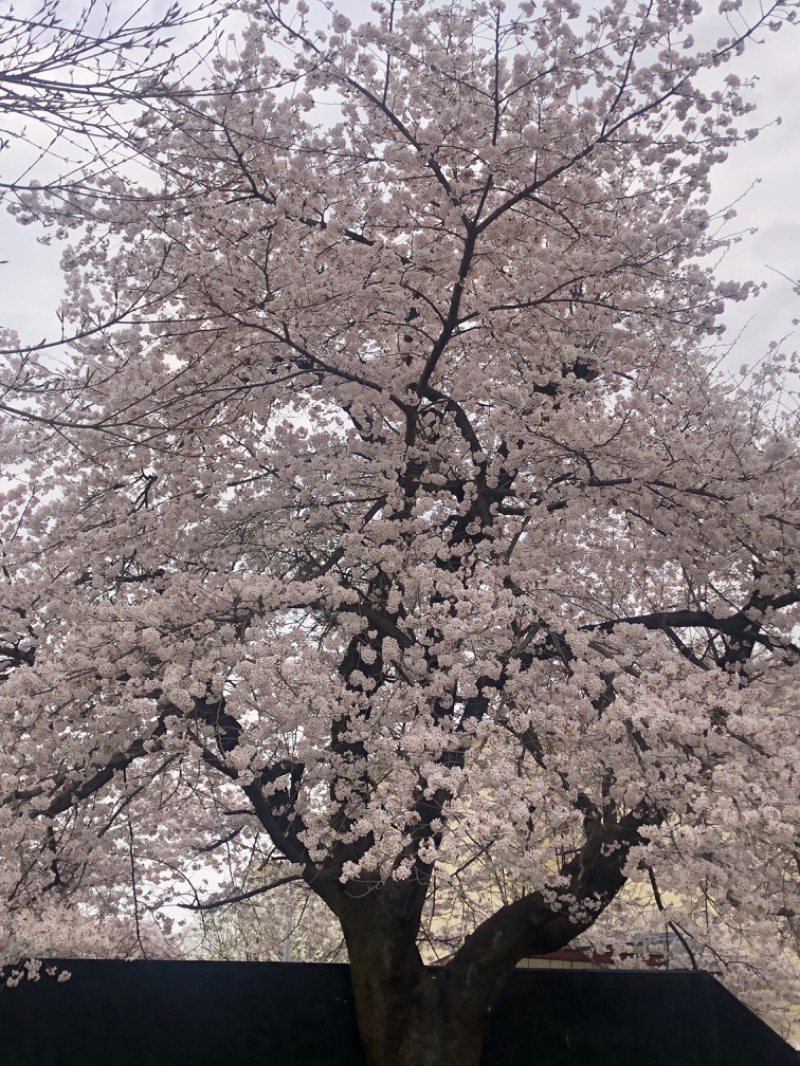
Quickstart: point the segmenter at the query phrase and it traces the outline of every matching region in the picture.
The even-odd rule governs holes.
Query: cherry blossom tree
[[[59,370],[36,368],[43,385],[30,417],[3,424],[0,802],[2,889],[10,922],[55,901],[86,908],[111,899],[141,921],[175,898],[197,907],[292,884],[321,899],[341,927],[349,957],[360,1031],[370,1066],[471,1066],[479,1061],[485,1016],[519,960],[620,924],[625,895],[688,903],[672,924],[722,952],[744,920],[765,936],[798,916],[798,732],[799,474],[791,362],[774,349],[736,384],[718,370],[720,308],[750,290],[717,280],[708,264],[725,249],[724,220],[708,214],[709,173],[750,132],[741,54],[795,15],[793,5],[724,6],[710,44],[692,40],[699,4],[615,0],[597,11],[570,4],[385,2],[358,28],[336,11],[321,30],[307,8],[259,1],[237,50],[219,57],[203,99],[169,101],[140,129],[153,177],[139,186],[117,173],[73,203],[84,228],[66,257],[65,321],[77,339]]]

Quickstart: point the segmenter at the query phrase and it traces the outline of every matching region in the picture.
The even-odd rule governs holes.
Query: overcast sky
[[[783,275],[797,279],[800,273],[800,28],[788,27],[777,34],[766,33],[764,43],[751,48],[735,69],[742,76],[754,75],[759,79],[753,97],[758,107],[754,124],[773,123],[780,115],[783,124],[769,126],[757,140],[739,148],[714,174],[714,207],[722,207],[744,196],[738,206],[738,228],[757,228],[757,234],[747,237],[730,252],[718,273],[740,281],[748,278],[767,281],[769,290],[748,304],[731,307],[725,317],[731,339],[744,329],[732,359],[735,364],[756,360],[769,342],[793,331],[792,319],[800,316],[800,301]],[[24,343],[34,343],[59,333],[56,312],[61,292],[58,245],[40,246],[35,227],[20,228],[5,212],[0,212],[0,259],[9,261],[0,267],[0,324],[17,330]],[[17,163],[13,149],[0,154],[0,176],[7,177]],[[0,0],[0,18],[4,7],[8,12],[10,0]],[[343,2],[340,6],[346,11],[353,5]],[[796,335],[787,346],[797,347]]]

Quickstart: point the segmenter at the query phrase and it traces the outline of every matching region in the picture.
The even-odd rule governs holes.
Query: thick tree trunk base
[[[489,1003],[482,997],[463,995],[450,986],[444,974],[420,968],[416,973],[390,974],[380,968],[372,972],[350,962],[360,1036],[369,1066],[479,1066]]]
[[[436,1008],[437,996],[425,997],[411,995],[406,999],[378,1011],[369,1007],[358,1012],[359,1028],[363,1046],[369,1066],[480,1066],[484,1025],[477,1025],[474,1018],[459,1019],[445,1014]]]
[[[451,967],[429,969],[423,965],[416,943],[418,915],[405,898],[413,894],[404,881],[340,900],[340,918],[347,943],[358,1028],[368,1066],[479,1066],[486,1023],[504,975],[462,966],[456,973]]]

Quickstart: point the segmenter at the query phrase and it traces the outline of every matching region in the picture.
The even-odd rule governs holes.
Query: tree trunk
[[[359,1031],[368,1066],[479,1066],[484,1032],[489,1006],[480,1002],[478,997],[453,994],[444,974],[436,971],[422,971],[413,985],[392,979],[390,975],[350,962]]]
[[[374,908],[369,908],[370,913],[362,915],[355,928],[345,928],[358,1026],[368,1066],[479,1066],[485,1025],[494,996],[489,986],[472,987],[443,970],[426,968],[421,961],[415,942],[396,921],[384,922]]]

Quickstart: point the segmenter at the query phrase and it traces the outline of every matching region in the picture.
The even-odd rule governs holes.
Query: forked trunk
[[[369,1066],[479,1066],[484,1032],[489,1006],[473,995],[458,995],[457,990],[450,987],[444,975],[435,971],[421,970],[414,982],[395,980],[385,972],[372,970],[351,961],[351,972],[360,1036]]]
[[[479,1066],[484,1032],[495,991],[481,982],[455,978],[446,970],[428,969],[422,964],[412,933],[402,928],[403,922],[392,921],[380,905],[363,907],[368,912],[355,921],[344,924],[359,1031],[368,1066]]]

